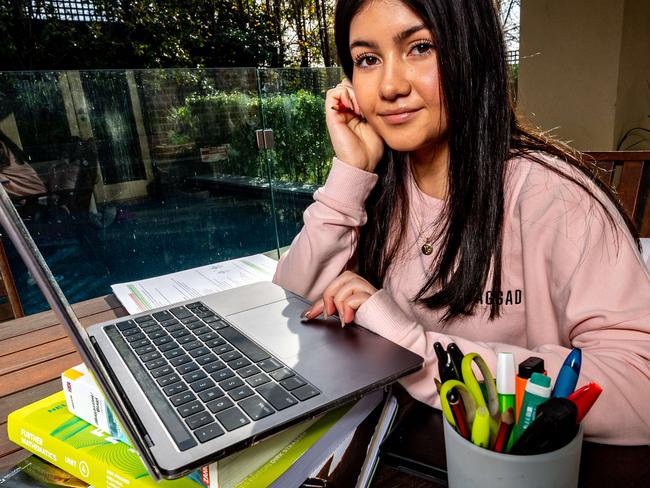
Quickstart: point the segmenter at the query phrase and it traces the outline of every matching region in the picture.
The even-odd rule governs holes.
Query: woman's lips
[[[393,125],[397,125],[405,123],[409,121],[416,116],[419,109],[402,109],[404,110],[387,111],[379,114],[382,119],[387,123]]]

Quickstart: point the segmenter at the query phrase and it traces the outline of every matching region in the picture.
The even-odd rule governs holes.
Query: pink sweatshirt
[[[509,161],[505,205],[501,317],[488,321],[491,292],[487,289],[474,315],[457,319],[443,327],[439,322],[441,313],[413,303],[412,299],[419,290],[433,258],[420,253],[419,231],[433,222],[444,203],[421,192],[411,177],[409,185],[410,211],[407,233],[402,237],[406,253],[391,267],[382,288],[358,309],[355,322],[424,357],[424,369],[400,381],[414,398],[439,408],[440,404],[434,383],[438,370],[433,344],[456,342],[464,353],[479,352],[495,374],[498,351],[514,352],[516,364],[533,355],[543,358],[549,375],[555,379],[571,347],[581,347],[584,356],[577,388],[594,380],[605,389],[584,421],[586,437],[593,442],[627,445],[650,444],[650,277],[632,238],[618,216],[613,231],[601,207],[575,185],[534,162],[520,158]],[[315,202],[304,212],[304,226],[279,264],[273,281],[311,300],[317,299],[329,283],[342,272],[357,249],[356,228],[366,223],[365,200],[377,181],[377,175],[351,167],[335,158],[326,184],[314,193]],[[566,163],[547,159],[567,170]]]

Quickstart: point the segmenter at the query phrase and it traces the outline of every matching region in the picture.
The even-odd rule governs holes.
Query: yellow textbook
[[[11,413],[7,417],[8,436],[10,440],[76,477],[96,487],[117,488],[127,487],[140,488],[166,487],[171,488],[199,488],[199,484],[188,477],[171,481],[167,480],[157,483],[150,477],[135,450],[88,423],[68,412],[64,395],[61,391]]]

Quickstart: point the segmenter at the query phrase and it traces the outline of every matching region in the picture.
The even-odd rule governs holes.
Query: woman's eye
[[[379,64],[379,59],[373,55],[367,54],[363,54],[355,57],[355,66],[360,68],[369,67]]]
[[[428,42],[419,42],[412,46],[411,52],[413,53],[413,54],[418,56],[430,54],[433,50],[433,46],[432,43]]]

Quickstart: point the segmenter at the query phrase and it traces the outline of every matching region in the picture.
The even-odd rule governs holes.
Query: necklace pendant
[[[428,256],[428,255],[432,254],[433,250],[433,247],[427,242],[426,241],[423,245],[422,244],[421,251],[423,254]]]

